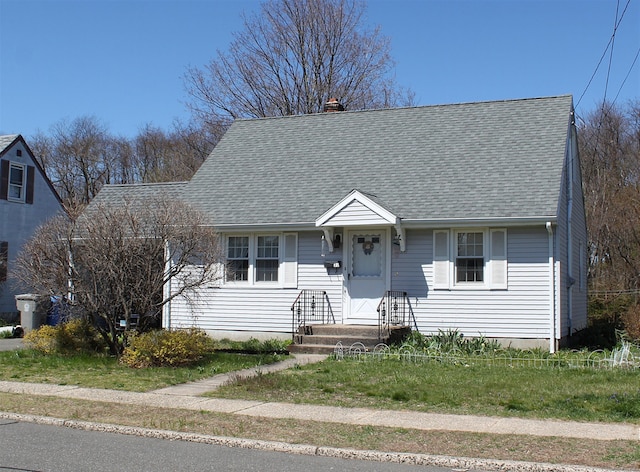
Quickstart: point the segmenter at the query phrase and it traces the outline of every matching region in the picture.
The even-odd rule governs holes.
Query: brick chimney
[[[331,98],[325,103],[323,111],[326,112],[333,112],[344,111],[344,108],[337,98]]]

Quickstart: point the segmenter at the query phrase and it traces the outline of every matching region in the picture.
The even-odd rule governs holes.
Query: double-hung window
[[[296,288],[297,284],[297,233],[280,233],[278,234],[258,234],[230,235],[226,237],[227,246],[226,283],[240,283],[249,286],[260,285]]]
[[[26,177],[26,170],[24,165],[12,162],[9,164],[9,176],[8,199],[15,201],[23,202],[25,199]]]
[[[279,256],[279,236],[275,235],[270,235],[268,236],[257,236],[257,243],[256,268],[256,282],[278,282]]]
[[[6,200],[17,203],[33,204],[34,197],[35,167],[27,164],[11,161],[7,159],[0,159],[0,200]]]
[[[485,267],[483,232],[456,232],[457,243],[455,265],[455,283],[478,282],[484,282],[484,265]]]
[[[231,236],[228,238],[227,253],[227,280],[234,281],[248,281],[249,271],[249,237],[245,236]]]
[[[435,289],[507,289],[507,232],[505,228],[470,229],[435,230],[433,236],[433,284]]]

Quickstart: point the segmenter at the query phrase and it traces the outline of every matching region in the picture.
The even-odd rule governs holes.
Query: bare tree
[[[70,121],[62,120],[52,126],[51,131],[49,135],[38,134],[32,142],[32,148],[36,156],[61,197],[66,207],[71,208],[88,204],[105,183],[110,183],[115,176],[116,167],[112,161],[118,157],[114,150],[114,143],[105,126],[96,117],[88,116],[83,116]]]
[[[143,182],[161,182],[189,180],[204,161],[213,148],[212,140],[216,142],[220,137],[211,137],[205,130],[192,126],[183,126],[176,122],[171,132],[166,132],[159,128],[147,125],[143,128],[132,142],[133,152],[133,161],[137,180]]]
[[[57,216],[42,226],[24,247],[16,262],[16,276],[39,294],[69,295],[69,299],[93,322],[115,355],[120,355],[126,343],[127,329],[134,314],[139,314],[142,326],[157,324],[163,306],[177,296],[189,297],[196,293],[196,288],[215,282],[221,275],[220,265],[223,255],[218,238],[213,228],[204,225],[201,215],[187,205],[165,196],[141,202],[127,200],[116,206],[92,205],[79,217]],[[171,293],[163,290],[171,283]],[[121,330],[121,319],[125,324],[125,330]]]
[[[580,130],[580,151],[591,257],[590,272],[591,286],[594,291],[627,291],[640,289],[640,228],[636,225],[640,218],[640,103],[636,102],[623,109],[608,103],[603,104],[587,117]]]
[[[159,182],[189,180],[209,154],[224,132],[222,127],[201,127],[193,123],[186,125],[176,122],[169,132],[150,125],[143,127],[133,139],[113,136],[97,118],[84,116],[71,121],[63,120],[53,125],[49,134],[37,133],[30,141],[30,147],[61,197],[65,206],[70,209],[87,205],[95,196],[104,184],[122,184],[146,182]]]
[[[185,75],[186,88],[192,99],[190,106],[193,112],[205,122],[212,124],[240,117],[258,117],[303,114],[321,112],[329,97],[336,97],[348,110],[396,106],[403,98],[403,92],[397,87],[393,78],[389,39],[381,34],[379,28],[368,30],[363,25],[365,4],[357,0],[269,0],[262,4],[260,15],[244,16],[244,29],[237,33],[227,53],[218,51],[217,57],[203,68],[190,67]],[[411,93],[404,92],[406,105],[412,101]]]

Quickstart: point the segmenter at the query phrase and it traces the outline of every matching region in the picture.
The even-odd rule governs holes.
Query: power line
[[[596,66],[594,71],[589,80],[585,88],[577,102],[574,108],[577,108],[589,88],[599,69],[607,53],[614,40],[617,30],[621,23],[630,4],[631,0],[628,0],[622,13],[620,17],[616,22],[614,26],[613,32]],[[618,9],[617,7],[616,14],[617,19],[617,13]]]
[[[639,47],[637,52],[627,73],[619,88],[617,93],[612,103],[615,103],[621,91],[632,71],[640,54],[640,47]]]
[[[613,55],[615,43],[615,37],[618,23],[619,1],[618,0],[616,7],[616,15],[614,23],[614,29],[611,40],[611,45],[610,52],[609,61],[605,83],[604,93],[603,98],[603,107],[606,100],[607,94],[611,68],[613,59]]]

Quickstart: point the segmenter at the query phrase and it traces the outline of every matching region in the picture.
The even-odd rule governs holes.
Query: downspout
[[[549,252],[548,256],[549,276],[549,353],[555,353],[555,309],[556,305],[555,294],[555,269],[553,233],[552,222],[547,222],[546,227],[548,234],[548,244]]]
[[[166,281],[163,287],[163,304],[162,308],[163,314],[162,327],[166,329],[171,329],[171,301],[167,302],[165,301],[171,297],[171,278],[168,276],[171,272],[172,261],[171,260],[171,255],[168,241],[165,241],[164,255],[165,261],[165,269],[164,267]]]
[[[567,218],[567,261],[568,269],[567,292],[568,329],[568,336],[571,337],[573,330],[572,324],[573,319],[572,306],[572,293],[575,280],[573,276],[573,252],[572,229],[573,188],[574,174],[574,155],[573,148],[572,133],[570,128],[567,146],[569,155],[568,162],[568,170],[567,174],[568,180]]]

